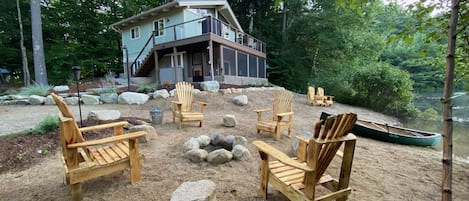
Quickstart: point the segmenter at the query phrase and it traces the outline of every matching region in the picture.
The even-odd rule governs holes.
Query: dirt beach
[[[149,140],[147,144],[141,144],[140,148],[145,157],[142,173],[142,180],[134,185],[130,184],[128,171],[120,172],[85,182],[83,186],[84,200],[169,200],[173,191],[183,182],[210,179],[216,183],[216,196],[218,200],[262,200],[258,193],[259,178],[258,173],[259,155],[252,143],[247,146],[253,157],[246,161],[234,161],[216,166],[205,163],[192,163],[181,156],[181,145],[191,137],[215,133],[238,135],[246,137],[249,143],[257,139],[261,139],[286,152],[291,154],[293,138],[284,132],[280,141],[275,141],[272,136],[265,134],[257,134],[255,128],[257,114],[252,110],[271,107],[274,91],[244,92],[249,97],[249,103],[245,106],[236,106],[231,101],[236,94],[219,94],[197,95],[195,100],[208,102],[203,128],[199,128],[196,123],[188,123],[178,130],[172,120],[170,109],[170,99],[151,100],[143,105],[121,105],[107,104],[95,106],[82,105],[83,119],[92,110],[119,110],[124,117],[149,118],[149,110],[157,108],[165,110],[162,125],[156,126],[158,136]],[[348,199],[357,201],[394,200],[441,200],[440,186],[442,174],[441,152],[431,148],[399,145],[358,137],[352,171],[350,186],[354,189]],[[0,175],[0,200],[69,200],[68,186],[64,184],[63,170],[60,159],[62,153],[59,149],[56,154],[51,154],[40,163],[25,170],[17,172],[11,171]],[[302,131],[311,131],[313,123],[318,120],[322,110],[332,113],[355,112],[359,118],[398,124],[397,119],[365,109],[336,103],[331,107],[317,107],[305,105],[305,95],[295,94],[294,101],[294,119],[293,134]],[[53,115],[57,114],[56,106],[0,106],[0,134],[32,127],[48,114]],[[455,161],[453,171],[453,200],[467,200],[469,196],[469,164]],[[226,114],[234,114],[239,122],[235,128],[222,127],[222,117]],[[269,187],[269,200],[288,200],[274,188]],[[338,161],[332,161],[330,174],[339,168]],[[70,106],[77,120],[79,119],[78,106]]]

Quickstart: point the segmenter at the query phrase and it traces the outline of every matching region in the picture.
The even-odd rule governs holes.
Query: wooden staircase
[[[138,67],[136,72],[134,72],[133,76],[138,77],[147,77],[153,69],[154,69],[155,65],[154,55],[156,51],[152,50],[145,56],[145,58],[144,59]]]

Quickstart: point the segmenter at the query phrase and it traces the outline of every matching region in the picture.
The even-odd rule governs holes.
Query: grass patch
[[[30,86],[21,88],[21,89],[19,93],[21,95],[31,96],[30,95],[46,96],[48,95],[53,87],[54,86],[47,85],[35,84]]]

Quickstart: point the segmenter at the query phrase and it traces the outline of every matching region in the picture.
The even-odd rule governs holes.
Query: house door
[[[204,81],[202,61],[202,52],[196,52],[192,54],[192,68],[193,82],[200,82]]]

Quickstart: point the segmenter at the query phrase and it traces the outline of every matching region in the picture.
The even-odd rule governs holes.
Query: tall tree
[[[28,62],[27,58],[26,49],[24,45],[24,37],[22,21],[20,5],[19,0],[16,0],[18,15],[18,22],[20,30],[20,44],[22,60],[23,76],[24,87],[25,85],[26,87],[30,85],[30,77],[29,73]]]
[[[35,80],[37,84],[44,85],[48,85],[47,73],[44,55],[44,49],[42,33],[42,24],[41,15],[40,0],[30,0],[31,14],[32,38],[33,44],[34,66],[35,76]]]
[[[451,17],[449,21],[448,36],[448,45],[446,59],[446,70],[444,90],[442,102],[443,104],[443,160],[442,159],[443,166],[442,191],[442,201],[452,201],[452,184],[451,186],[452,178],[452,129],[453,125],[452,118],[451,98],[453,91],[453,84],[455,64],[456,42],[457,37],[456,28],[458,24],[459,7],[460,1],[458,0],[451,0]]]

